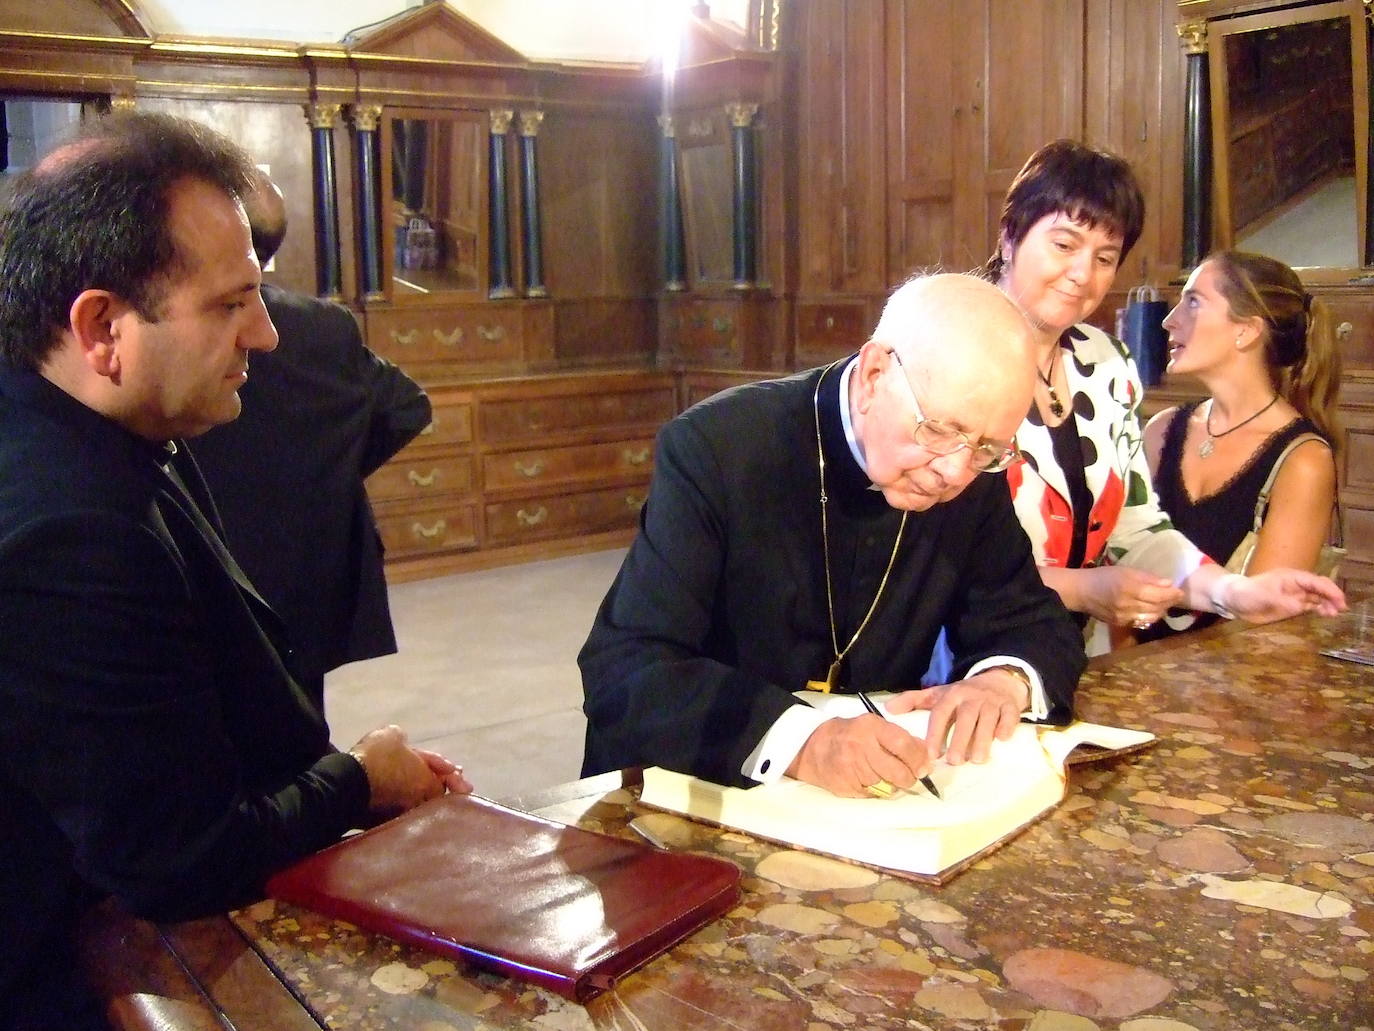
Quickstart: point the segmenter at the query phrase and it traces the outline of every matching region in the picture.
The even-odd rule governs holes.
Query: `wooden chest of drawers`
[[[429,388],[435,413],[432,425],[368,481],[392,579],[401,580],[599,544],[610,546],[627,541],[636,526],[652,470],[654,433],[677,412],[674,377],[666,373],[636,371],[565,374],[454,383]]]
[[[469,373],[498,372],[547,363],[552,358],[553,312],[551,303],[523,301],[506,303],[492,302],[464,305],[450,303],[402,305],[370,308],[365,313],[367,340],[373,350],[405,368],[409,374],[427,385]]]

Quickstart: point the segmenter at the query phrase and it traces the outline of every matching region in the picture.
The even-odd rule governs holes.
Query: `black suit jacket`
[[[286,637],[279,622],[246,583],[192,499],[208,504],[198,472],[186,453],[137,438],[78,402],[39,375],[0,366],[0,799],[0,869],[7,871],[0,909],[0,1026],[8,1027],[27,1004],[63,998],[50,982],[72,974],[63,957],[76,913],[91,899],[114,893],[138,914],[176,919],[216,912],[256,897],[267,874],[332,841],[367,818],[368,782],[356,760],[332,750],[323,716],[293,682],[282,660]],[[189,495],[174,482],[167,465],[184,481]]]
[[[740,765],[809,679],[823,678],[834,656],[827,608],[814,400],[820,369],[792,377],[733,389],[706,401],[666,425],[659,435],[653,480],[638,533],[580,654],[588,722],[584,775],[635,765],[661,765],[729,784],[745,784]],[[844,686],[851,690],[901,690],[918,686],[941,628],[947,628],[956,679],[978,660],[1002,654],[1022,658],[1040,672],[1056,719],[1066,719],[1085,659],[1079,631],[1055,594],[1042,584],[1002,475],[982,475],[953,500],[909,516],[896,562],[880,603],[845,663]],[[839,419],[838,366],[824,379],[819,404],[826,457],[830,554],[838,639],[842,648],[863,620],[883,577],[901,517],[869,483],[850,453]]]
[[[303,679],[316,684],[327,671],[345,663],[396,651],[383,571],[383,550],[362,481],[422,431],[431,419],[431,406],[422,389],[395,365],[378,357],[364,345],[355,318],[339,305],[264,285],[262,295],[281,339],[277,350],[252,357],[240,417],[195,439],[189,444],[208,482],[233,553],[260,592],[287,624]]]

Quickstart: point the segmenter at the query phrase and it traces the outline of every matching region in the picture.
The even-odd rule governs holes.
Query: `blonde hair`
[[[1330,308],[1307,292],[1295,272],[1287,264],[1263,255],[1233,250],[1216,252],[1204,260],[1211,262],[1218,275],[1218,285],[1235,319],[1259,317],[1265,326],[1264,359],[1275,388],[1300,414],[1312,422],[1335,450],[1342,439],[1337,406],[1342,361],[1336,342]]]

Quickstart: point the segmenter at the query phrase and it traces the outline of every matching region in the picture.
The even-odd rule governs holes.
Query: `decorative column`
[[[537,134],[544,115],[542,111],[520,112],[519,121],[519,137],[522,166],[522,184],[523,194],[522,215],[523,265],[525,294],[530,297],[545,297],[547,293],[543,280],[540,210],[536,145]]]
[[[1212,230],[1212,145],[1210,91],[1208,61],[1207,26],[1205,20],[1180,24],[1177,29],[1187,57],[1186,79],[1182,265],[1186,270],[1195,267],[1210,249]]]
[[[333,130],[340,116],[341,104],[304,104],[305,115],[311,130],[312,160],[312,186],[314,221],[317,295],[328,300],[338,300],[341,296],[341,266]]]
[[[662,222],[664,229],[664,266],[665,290],[676,292],[686,290],[683,223],[679,192],[675,130],[673,116],[666,113],[658,116],[658,122],[662,130],[661,156]]]
[[[1374,133],[1366,132],[1366,169],[1364,221],[1363,232],[1364,237],[1362,263],[1366,266],[1374,265],[1374,176],[1371,172],[1374,167]],[[1365,19],[1365,38],[1367,58],[1366,69],[1374,66],[1374,35],[1374,0],[1363,0]],[[1374,112],[1374,76],[1367,76],[1367,86],[1369,94],[1369,110]]]
[[[495,299],[512,297],[515,292],[512,286],[509,237],[508,202],[505,138],[514,117],[513,110],[496,110],[490,112],[489,157],[489,206],[490,242],[489,297]]]
[[[362,251],[361,260],[362,290],[366,300],[383,298],[381,248],[381,223],[379,199],[378,140],[377,130],[383,108],[378,105],[355,105],[351,112],[355,138],[357,218]]]
[[[733,207],[733,284],[736,289],[746,289],[753,286],[756,273],[756,210],[757,206],[753,122],[759,106],[751,103],[733,102],[725,106],[732,128],[732,145],[734,162]]]

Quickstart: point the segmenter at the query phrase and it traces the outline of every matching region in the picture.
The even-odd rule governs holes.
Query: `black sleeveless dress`
[[[1222,565],[1227,561],[1253,526],[1254,508],[1260,492],[1276,460],[1290,442],[1304,433],[1318,433],[1316,427],[1306,418],[1296,418],[1272,434],[1244,467],[1216,492],[1194,501],[1183,484],[1181,469],[1182,452],[1189,418],[1198,406],[1194,403],[1180,407],[1167,425],[1154,485],[1162,507],[1176,527],[1203,552]],[[1139,641],[1155,640],[1183,630],[1208,625],[1217,620],[1218,616],[1176,609],[1147,630],[1136,632]]]

